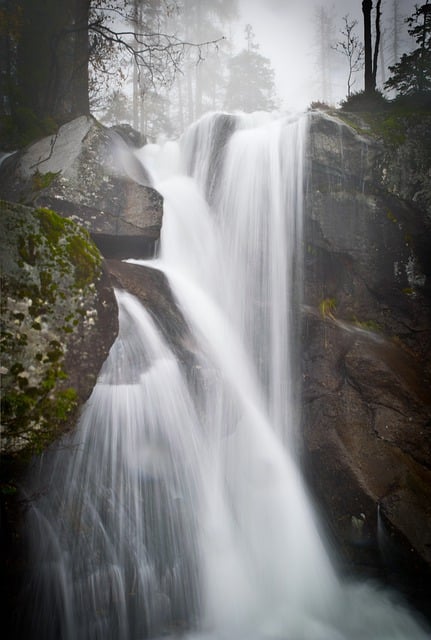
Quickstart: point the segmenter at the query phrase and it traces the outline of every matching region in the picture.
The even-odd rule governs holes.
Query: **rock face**
[[[171,291],[169,283],[164,274],[157,269],[108,259],[107,264],[113,285],[118,288],[123,289],[136,296],[150,313],[164,337],[178,358],[182,365],[192,365],[194,347],[193,342],[188,326],[177,305]]]
[[[141,257],[152,256],[160,233],[162,210],[162,197],[149,186],[148,177],[133,153],[133,149],[126,144],[124,132],[105,128],[92,118],[83,116],[61,127],[56,135],[46,138],[7,158],[2,164],[0,170],[0,194],[3,199],[52,209],[65,216],[70,217],[87,229],[105,256],[118,257]]]
[[[117,334],[118,326],[116,302],[102,263],[102,257],[85,230],[45,208],[33,209],[18,205],[1,202],[0,213],[0,264],[1,268],[2,412],[1,455],[12,457],[16,454],[31,454],[41,451],[69,425],[76,420],[78,408],[90,395],[100,369]]]
[[[309,158],[311,175],[308,187],[305,224],[305,282],[303,328],[304,455],[311,485],[327,513],[328,525],[350,559],[365,566],[378,566],[383,560],[393,572],[411,570],[428,578],[431,565],[431,395],[430,391],[431,307],[431,252],[426,211],[417,209],[414,204],[394,196],[394,177],[388,190],[389,175],[394,176],[394,168],[385,164],[393,155],[375,138],[358,134],[350,127],[331,117],[316,114],[311,120]]]

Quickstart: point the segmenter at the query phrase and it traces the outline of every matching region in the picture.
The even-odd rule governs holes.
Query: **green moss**
[[[44,234],[50,244],[57,244],[61,237],[64,235],[67,228],[71,226],[70,221],[62,217],[53,211],[47,208],[37,208],[36,213],[39,220],[41,230]]]
[[[351,118],[345,113],[340,111],[333,114],[341,120],[352,129],[359,135],[370,135],[370,129],[366,126],[362,126],[356,121]],[[364,124],[365,125],[365,121]]]
[[[57,420],[65,420],[71,411],[76,407],[78,398],[76,390],[73,388],[69,388],[61,391],[57,394],[55,409],[56,417]]]
[[[38,257],[37,244],[37,238],[34,234],[30,234],[26,236],[21,236],[18,247],[19,255],[25,263],[35,266]]]
[[[406,131],[400,116],[394,115],[385,116],[380,122],[375,122],[374,127],[375,132],[378,132],[385,141],[385,142],[391,146],[397,147],[403,144],[406,140]]]
[[[324,298],[319,304],[319,309],[320,313],[323,318],[329,317],[332,318],[334,317],[333,312],[335,311],[336,307],[336,302],[334,298]]]
[[[0,492],[4,495],[14,495],[16,494],[18,490],[16,486],[9,482],[5,483],[2,483],[0,488]]]
[[[76,390],[72,388],[63,389],[52,392],[56,382],[46,380],[41,387],[28,387],[24,390],[17,390],[9,393],[2,399],[1,404],[3,419],[3,427],[9,436],[21,441],[21,448],[29,455],[42,452],[47,445],[58,435],[64,422],[77,405],[78,396]]]
[[[97,294],[96,288],[87,286],[97,281],[101,272],[101,256],[87,233],[72,222],[45,208],[32,211],[24,207],[0,203],[5,215],[0,216],[0,265],[5,266],[7,275],[2,274],[1,321],[0,334],[3,372],[1,389],[2,433],[2,451],[21,458],[42,450],[60,434],[66,420],[77,404],[77,391],[66,384],[65,355],[70,336],[83,321],[87,310],[93,308]]]
[[[391,210],[388,210],[386,214],[387,219],[396,224],[398,222],[396,217],[395,216],[392,212]]]
[[[372,320],[358,320],[356,317],[354,320],[354,324],[358,327],[365,330],[376,332],[376,333],[381,332],[381,328],[380,326],[376,321]]]
[[[70,260],[75,266],[75,272],[76,284],[80,289],[94,281],[100,276],[101,257],[97,249],[87,239],[82,236],[73,236],[68,240],[67,249]]]
[[[78,233],[74,228],[74,233],[68,234],[72,229],[71,222],[55,213],[54,211],[45,208],[41,208],[36,211],[39,218],[42,231],[53,250],[58,250],[58,245],[61,240],[65,243],[65,253],[67,257],[67,261],[58,256],[58,265],[64,269],[68,269],[70,263],[74,266],[75,284],[77,288],[82,288],[89,284],[98,278],[100,274],[101,257],[99,251],[92,243],[87,231],[80,228]]]
[[[61,172],[50,172],[42,173],[37,169],[33,175],[32,180],[32,185],[33,191],[39,191],[44,189],[50,186],[53,181]]]
[[[407,108],[401,106],[396,103],[388,103],[381,108],[376,110],[369,110],[361,111],[360,115],[360,119],[356,119],[350,114],[339,110],[334,114],[355,130],[358,134],[372,136],[379,139],[388,147],[393,150],[399,148],[410,138],[412,129],[424,122],[424,115],[430,113],[419,109]],[[420,143],[425,142],[420,139]]]
[[[409,247],[413,246],[413,239],[411,235],[412,234],[406,233],[404,235],[404,239],[407,247],[408,245]]]

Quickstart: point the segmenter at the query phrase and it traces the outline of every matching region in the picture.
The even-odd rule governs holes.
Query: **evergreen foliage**
[[[416,8],[415,12],[406,21],[409,26],[408,32],[414,39],[418,47],[409,53],[403,54],[400,61],[389,68],[392,75],[385,84],[386,89],[393,89],[397,91],[399,95],[404,96],[427,93],[431,91],[431,6],[428,2],[424,5]]]
[[[261,110],[270,111],[276,108],[276,99],[274,77],[274,71],[271,66],[270,60],[260,54],[258,45],[254,41],[254,35],[250,25],[245,26],[247,48],[232,58],[229,64],[230,78],[227,86],[225,108],[229,110],[241,110],[247,112]]]

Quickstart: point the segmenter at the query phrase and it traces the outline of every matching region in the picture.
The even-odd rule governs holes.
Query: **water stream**
[[[200,384],[192,384],[148,313],[134,297],[120,290],[116,293],[120,311],[120,331],[77,428],[54,453],[45,456],[34,471],[32,485],[40,494],[28,514],[35,574],[29,585],[34,637],[49,640],[138,640],[163,636],[218,640],[414,640],[428,637],[414,618],[393,595],[366,584],[347,584],[340,579],[325,544],[295,461],[295,443],[300,416],[296,365],[297,314],[301,293],[301,241],[307,116],[275,120],[263,115],[230,117],[222,114],[205,116],[184,135],[180,146],[171,143],[162,148],[148,145],[138,154],[165,200],[160,256],[146,265],[164,271],[193,336],[194,376]]]

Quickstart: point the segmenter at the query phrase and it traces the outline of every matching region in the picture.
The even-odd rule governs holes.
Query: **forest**
[[[204,112],[217,110],[270,111],[281,107],[272,61],[263,54],[251,24],[242,24],[239,0],[198,1],[191,0],[64,0],[60,3],[53,0],[40,2],[3,0],[0,5],[0,92],[3,97],[0,107],[1,129],[4,146],[14,148],[55,130],[59,125],[80,115],[91,113],[106,123],[128,122],[152,141],[160,135],[177,136]],[[337,72],[343,79],[348,109],[360,108],[363,94],[380,107],[397,97],[429,95],[431,84],[431,15],[429,2],[416,6],[412,14],[404,15],[402,2],[384,3],[367,0],[361,4],[363,20],[360,24],[348,14],[336,17],[333,8],[316,4],[313,20],[312,52],[315,71],[315,105],[333,105],[331,79]],[[406,26],[409,35],[403,42]]]

